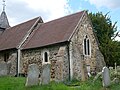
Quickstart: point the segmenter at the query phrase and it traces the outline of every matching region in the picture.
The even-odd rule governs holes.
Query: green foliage
[[[108,17],[108,13],[105,15],[102,14],[102,12],[100,12],[93,14],[94,13],[89,13],[89,15],[93,25],[94,31],[95,32],[98,39],[100,45],[99,46],[100,49],[103,55],[104,55],[105,61],[108,67],[109,66],[114,66],[114,64],[116,61],[119,66],[120,64],[120,42],[116,41],[113,40],[115,34],[117,30],[116,23],[118,22],[112,23],[112,22],[109,16]]]
[[[112,81],[114,78],[119,78],[120,81],[120,67],[119,69],[118,67],[116,72],[115,69],[110,70],[110,75]]]

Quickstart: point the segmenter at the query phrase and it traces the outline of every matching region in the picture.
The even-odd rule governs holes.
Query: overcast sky
[[[110,12],[109,15],[114,23],[115,22],[117,21],[117,26],[119,31],[120,29],[120,0],[6,0],[6,12],[11,26],[13,26],[20,23],[25,21],[36,17],[41,16],[44,21],[44,22],[52,20],[69,14],[77,12],[83,10],[89,10],[89,12],[95,12],[95,13],[99,11],[99,12],[102,11],[105,15],[108,12]],[[2,13],[2,0],[0,0],[0,10]],[[119,39],[120,41],[120,37],[116,39]]]

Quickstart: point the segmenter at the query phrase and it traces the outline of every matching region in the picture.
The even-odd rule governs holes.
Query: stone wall
[[[4,57],[3,53],[0,53],[0,62],[4,61]]]
[[[38,65],[39,67],[40,73],[40,77],[42,72],[42,67],[44,63],[43,62],[43,53],[44,51],[48,51],[49,53],[49,57],[48,55],[49,59],[50,62],[49,62],[51,65],[51,80],[55,80],[56,65],[56,63],[58,60],[58,52],[61,46],[63,47],[64,46],[66,48],[66,46],[63,45],[56,45],[54,46],[53,44],[53,46],[42,48],[35,49],[25,50],[22,51],[21,62],[20,61],[21,65],[20,63],[21,70],[20,68],[22,74],[23,73],[27,74],[28,65],[34,63]],[[64,73],[63,77],[64,76],[63,78],[66,79],[67,77],[67,80],[69,75],[68,71],[69,73],[68,68],[69,70],[68,66],[69,67],[67,51],[66,49],[65,50],[64,56],[60,56],[65,59],[62,59],[63,65],[63,75]]]
[[[16,52],[12,52],[14,53],[10,53],[12,54],[10,55],[7,63],[10,65],[10,69],[9,67],[10,70],[9,75],[15,76],[16,74],[17,76],[17,53]]]
[[[18,73],[16,73],[17,67],[17,52],[14,50],[7,50],[9,51],[0,52],[0,62],[3,62],[4,60],[4,53],[9,53],[9,56],[7,60],[6,61],[6,62],[9,66],[9,71],[8,75],[10,75],[14,76]]]
[[[84,59],[86,64],[86,69],[88,65],[89,67],[90,65],[90,70],[92,71],[101,70],[102,68],[105,64],[103,56],[99,50],[98,44],[95,36],[93,32],[92,26],[90,21],[88,17],[87,18],[87,14],[84,14],[83,18],[81,20],[82,24],[81,22],[76,28],[76,30],[71,40],[70,45],[70,49],[71,59],[70,57],[72,64],[73,69],[72,72],[72,77],[78,79],[82,78],[81,77],[81,68],[80,64],[82,59]],[[90,41],[90,43],[91,49],[90,47],[91,52],[90,53],[92,54],[88,55],[84,55],[83,50],[83,43],[84,37],[87,35]],[[84,58],[80,56],[82,56],[83,54]],[[98,68],[98,64],[100,65]]]

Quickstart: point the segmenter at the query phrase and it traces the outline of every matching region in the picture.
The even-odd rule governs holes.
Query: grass
[[[80,82],[76,81],[68,82],[68,84],[66,83],[67,84],[59,83],[52,82],[48,85],[43,85],[37,86],[25,87],[25,78],[23,77],[0,77],[0,90],[119,90],[120,88],[120,84],[113,84],[108,88],[107,89],[102,87],[102,83],[100,79],[98,80],[94,83],[93,84],[93,79],[89,79],[88,81],[84,82]]]

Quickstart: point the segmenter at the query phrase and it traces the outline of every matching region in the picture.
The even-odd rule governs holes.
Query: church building
[[[40,74],[41,76],[42,70],[42,66],[45,64],[49,64],[51,65],[50,70],[51,70],[50,74],[51,80],[55,80],[57,79],[62,81],[70,79],[76,79],[80,80],[84,74],[94,72],[99,72],[105,64],[103,55],[102,54],[99,49],[97,38],[93,30],[92,24],[90,19],[86,11],[82,11],[69,15],[60,18],[47,22],[43,22],[42,18],[41,17],[37,17],[12,27],[10,27],[5,11],[4,10],[1,14],[0,19],[0,62],[5,62],[10,64],[10,71],[7,75],[13,75],[13,76],[21,74],[27,74],[28,67],[29,65],[34,63],[38,65],[39,66]]]

